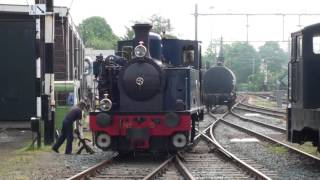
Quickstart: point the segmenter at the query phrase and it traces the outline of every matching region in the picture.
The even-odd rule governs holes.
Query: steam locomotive
[[[160,35],[150,32],[152,26],[148,24],[135,24],[133,28],[135,35],[134,40],[119,41],[116,55],[112,55],[105,58],[98,56],[94,66],[94,74],[97,78],[98,83],[99,101],[99,107],[94,111],[90,112],[89,116],[90,120],[90,128],[94,135],[95,142],[98,147],[103,150],[113,149],[120,152],[145,151],[156,152],[175,151],[183,148],[193,141],[195,134],[195,126],[198,121],[203,119],[203,114],[204,108],[200,99],[201,83],[200,73],[201,61],[200,44],[196,41],[173,39],[165,39],[160,37]]]
[[[303,143],[309,141],[313,143],[320,151],[320,120],[319,122],[320,114],[320,87],[319,83],[320,75],[320,45],[320,23],[308,26],[297,32],[291,34],[291,59],[289,63],[288,74],[288,94],[289,102],[287,112],[287,135],[288,141],[296,143]]]
[[[221,46],[216,66],[212,67],[205,72],[203,78],[203,91],[204,103],[208,111],[210,111],[214,106],[219,105],[227,105],[229,109],[232,107],[235,102],[236,98],[236,89],[235,91],[236,78],[233,72],[228,68],[224,66],[224,59],[222,45],[222,39],[220,47]]]

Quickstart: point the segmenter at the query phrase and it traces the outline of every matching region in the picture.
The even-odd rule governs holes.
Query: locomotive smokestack
[[[133,47],[135,47],[139,45],[142,40],[144,46],[146,47],[148,52],[148,56],[150,56],[149,49],[149,33],[152,27],[152,25],[148,24],[134,24],[136,25],[132,26],[133,30],[134,30],[135,36],[133,40]]]
[[[224,65],[224,61],[223,46],[223,39],[221,36],[220,44],[220,48],[219,55],[217,59],[217,66],[223,66]]]

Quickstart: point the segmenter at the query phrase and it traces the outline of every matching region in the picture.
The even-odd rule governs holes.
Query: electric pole
[[[197,35],[198,37],[198,6],[199,5],[195,4],[195,11],[194,15],[195,19],[195,41],[199,40],[198,39]]]
[[[54,73],[53,69],[54,55],[54,33],[55,27],[54,29],[55,18],[54,11],[53,0],[46,0],[46,9],[47,11],[45,17],[45,64],[44,68],[45,76],[45,89],[44,96],[46,100],[44,105],[47,112],[45,116],[44,123],[44,143],[47,144],[52,144],[54,141],[55,110],[54,89]]]
[[[42,61],[41,54],[43,53],[42,44],[42,36],[41,20],[41,16],[39,15],[35,15],[36,23],[36,86],[36,117],[32,117],[31,119],[31,123],[32,131],[37,133],[37,135],[36,139],[38,148],[41,147],[41,131],[40,131],[42,116],[42,94],[43,90],[42,79],[42,65],[43,59]],[[42,3],[41,0],[35,0],[35,9]]]

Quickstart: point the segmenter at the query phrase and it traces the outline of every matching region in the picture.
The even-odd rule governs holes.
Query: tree
[[[149,20],[150,20],[153,27],[151,31],[156,33],[164,35],[167,38],[177,38],[172,34],[173,28],[171,24],[170,19],[165,18],[161,16],[155,14],[151,16]]]
[[[78,28],[80,35],[82,38],[86,47],[90,47],[96,49],[111,49],[115,48],[118,38],[113,32],[111,28],[107,23],[104,18],[96,16],[92,17],[91,17],[84,20],[79,24]]]
[[[125,29],[126,27],[126,34],[120,39],[125,40],[130,40],[134,38],[134,33],[131,27],[127,27],[126,25]]]
[[[265,60],[265,61],[268,66],[268,70],[271,72],[278,72],[282,70],[287,68],[288,58],[288,54],[286,53],[280,48],[279,43],[270,41],[268,42],[266,42],[263,46],[259,47],[259,54],[260,58]]]
[[[155,14],[151,16],[148,21],[153,26],[151,30],[151,32],[154,32],[161,35],[166,38],[178,38],[172,34],[173,28],[171,24],[170,19],[165,18],[161,16]],[[133,39],[134,35],[134,33],[131,27],[125,27],[127,32],[126,33],[121,39],[124,40],[128,40]],[[146,22],[137,21],[133,21],[134,24],[139,23],[144,23]]]
[[[278,87],[280,83],[286,76],[287,72],[288,54],[281,49],[279,43],[270,41],[271,42],[266,42],[263,46],[259,47],[259,54],[260,58],[264,60],[267,65],[268,75],[268,82],[267,87],[268,85],[268,90],[273,90],[278,89]]]
[[[237,83],[239,84],[243,83],[247,83],[249,75],[251,75],[257,72],[260,65],[260,60],[256,51],[253,46],[252,46],[247,43],[242,43],[238,42],[230,45],[225,45],[224,47],[225,61],[225,65],[231,69],[234,72],[237,79]]]
[[[258,73],[252,74],[248,77],[247,90],[254,91],[263,91],[264,89],[264,74],[260,72],[256,72]]]
[[[203,67],[204,65],[207,69],[215,65],[217,57],[217,50],[218,44],[218,40],[211,40],[211,41],[208,46],[204,56],[203,57]]]

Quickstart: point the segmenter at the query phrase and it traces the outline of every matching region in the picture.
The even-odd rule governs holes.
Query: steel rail
[[[320,161],[320,158],[312,155],[303,151],[300,150],[285,143],[278,140],[272,138],[268,136],[261,133],[256,132],[246,128],[240,126],[233,123],[227,121],[223,119],[219,120],[223,123],[228,125],[237,129],[245,132],[254,136],[261,137],[259,138],[264,139],[272,143],[278,144],[283,146],[287,148],[289,150],[296,153],[301,154],[309,158],[313,159],[317,161]]]
[[[185,167],[180,158],[179,155],[176,155],[175,160],[176,164],[175,162],[177,168],[182,175],[183,173],[184,178],[188,180],[193,180],[195,179],[186,167]]]
[[[272,112],[281,114],[285,114],[286,113],[284,109],[283,111],[269,108],[261,106],[255,105],[244,103],[240,103],[240,104],[249,108],[259,109]]]
[[[174,158],[174,156],[171,157],[164,162],[149,174],[145,177],[144,176],[143,180],[148,180],[156,178],[157,175],[159,175],[159,173],[163,172],[167,168]]]
[[[90,176],[94,176],[99,170],[103,168],[112,161],[112,159],[118,156],[118,153],[114,153],[111,157],[110,159],[102,161],[102,162],[91,167],[71,177],[66,180],[77,180],[86,179],[90,177]]]
[[[191,174],[189,171],[183,164],[179,157],[179,155],[176,155],[171,157],[167,160],[145,177],[144,176],[143,180],[149,180],[154,179],[166,170],[170,164],[170,163],[174,163],[175,167],[177,168],[179,172],[183,177],[185,179],[189,180],[193,180],[195,179]]]
[[[242,167],[246,168],[246,169],[257,177],[258,177],[261,179],[270,180],[272,179],[261,172],[250,165],[243,161],[227,150],[221,146],[221,145],[215,138],[213,134],[213,130],[220,121],[226,116],[227,116],[228,113],[225,114],[225,115],[220,118],[217,119],[210,127],[210,134],[211,138],[203,134],[201,135],[206,139],[215,145],[220,152],[224,154]],[[211,113],[210,115],[213,117],[214,117]]]
[[[284,128],[279,127],[272,125],[261,122],[253,119],[247,118],[236,113],[231,109],[230,113],[235,116],[245,121],[251,122],[256,124],[262,126],[278,131],[282,133],[286,133],[287,130]]]
[[[251,112],[263,114],[269,116],[271,116],[282,119],[285,118],[285,115],[281,115],[274,113],[268,112],[264,112],[260,110],[256,109],[245,108],[243,107],[234,106],[233,109],[237,109]]]

